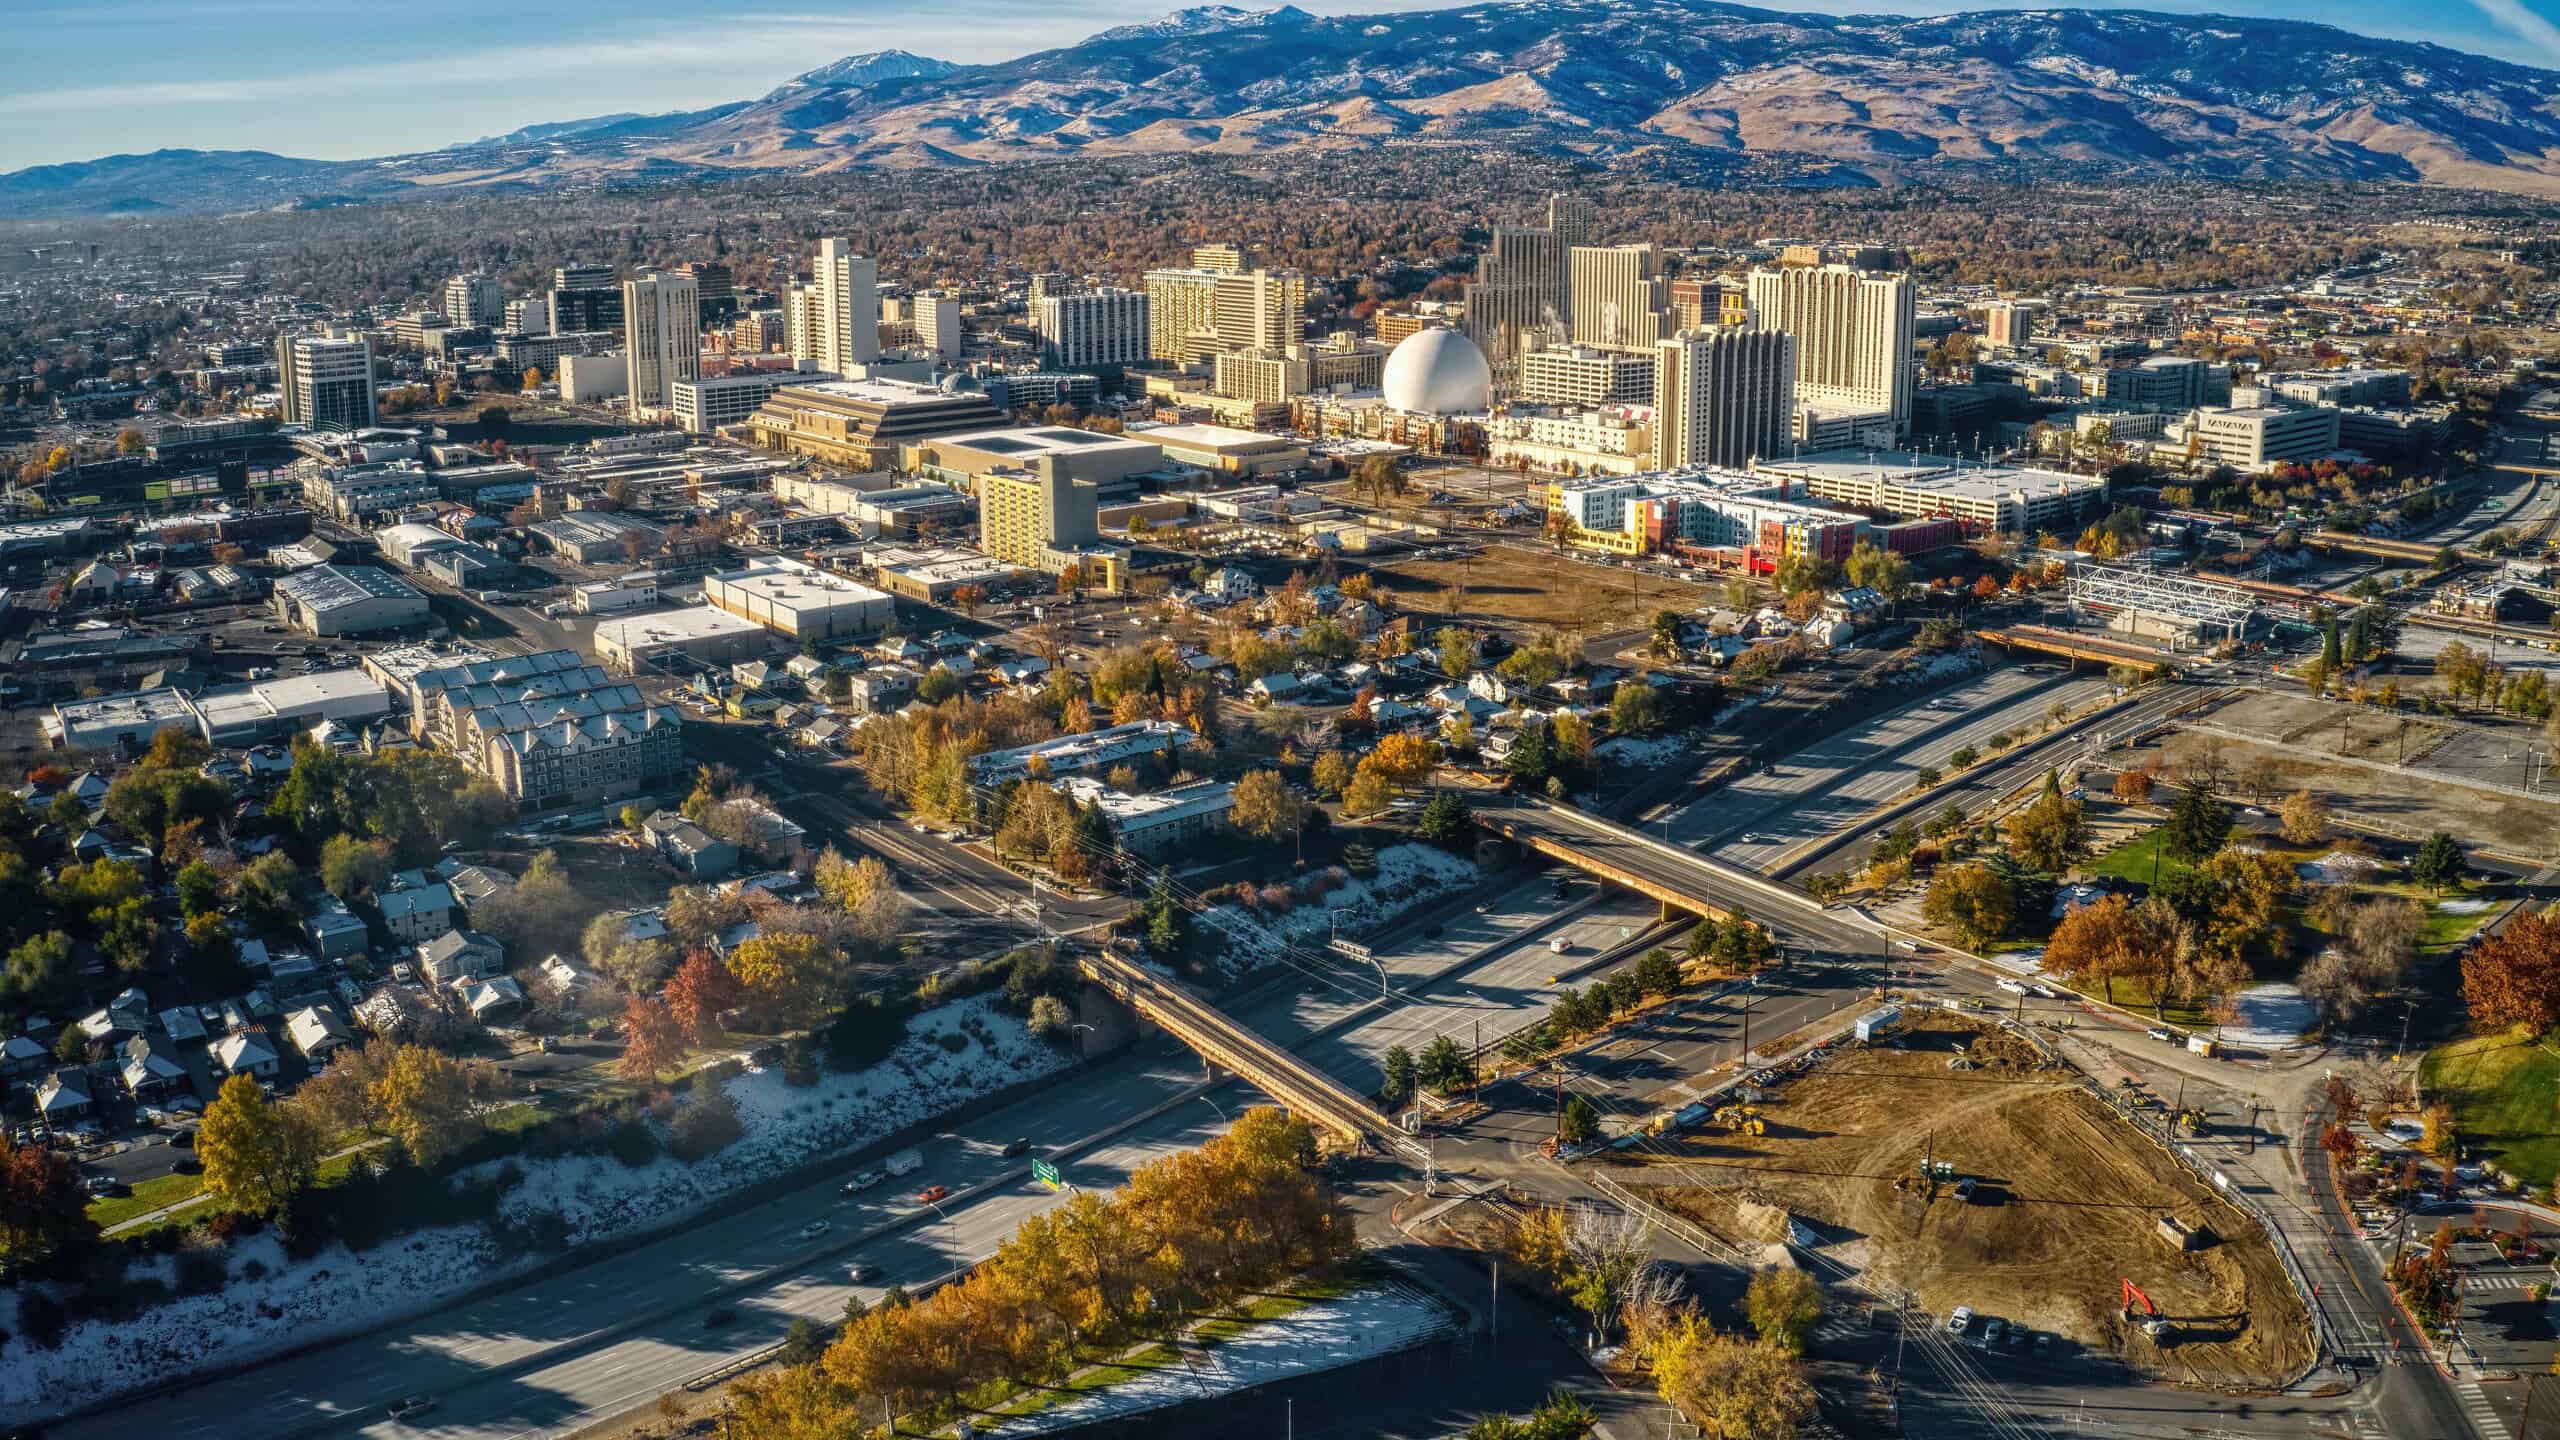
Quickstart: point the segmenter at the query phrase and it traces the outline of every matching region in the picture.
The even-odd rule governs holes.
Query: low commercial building
[[[661,527],[632,516],[600,510],[580,510],[527,526],[527,534],[556,554],[586,564],[633,562],[658,553],[665,545],[666,533]]]
[[[776,648],[775,633],[760,623],[708,605],[603,620],[595,626],[594,645],[597,656],[625,675],[682,661],[698,665],[720,665],[768,654]]]
[[[1197,737],[1188,728],[1167,720],[1140,720],[972,757],[969,762],[974,778],[989,786],[1031,775],[1035,757],[1044,773],[1060,776],[1100,770],[1144,756],[1173,754]]]
[[[808,383],[832,377],[813,371],[776,370],[770,371],[738,371],[725,375],[679,380],[672,384],[670,410],[679,427],[692,434],[708,434],[747,419],[785,385]]]
[[[1731,559],[1754,572],[1768,573],[1791,556],[1837,563],[1846,559],[1869,523],[1861,514],[1804,504],[1787,498],[1784,488],[1733,472],[1703,471],[1598,480],[1565,485],[1557,489],[1555,509],[1569,520],[1568,544],[1630,555],[1666,550],[1731,551]]]
[[[2245,471],[2261,471],[2281,462],[2317,460],[2334,453],[2340,446],[2339,412],[2321,407],[2262,407],[2195,410],[2182,425],[2171,426],[2166,437],[2171,448],[2184,447],[2202,464],[2226,464]]]
[[[1161,792],[1137,794],[1120,791],[1087,776],[1064,779],[1060,786],[1080,804],[1099,806],[1123,851],[1155,861],[1186,852],[1226,830],[1234,801],[1234,783],[1222,781],[1204,781]]]
[[[60,702],[40,723],[49,743],[73,751],[102,750],[122,745],[147,748],[161,730],[195,730],[196,721],[186,695],[176,688],[159,688],[131,694]]]
[[[971,390],[946,391],[931,384],[870,377],[783,386],[743,423],[751,441],[764,448],[812,457],[824,463],[861,470],[882,469],[897,463],[901,447],[931,437],[986,429],[1001,423],[1004,415],[984,393]]]
[[[219,747],[243,747],[290,736],[329,720],[360,729],[391,716],[393,700],[384,684],[360,669],[344,669],[207,689],[190,702],[201,733],[208,742]]]
[[[1164,450],[1145,436],[1118,436],[1061,426],[1039,426],[965,432],[921,441],[907,448],[903,460],[920,476],[972,491],[982,476],[1049,469],[1098,489],[1162,467]]]
[[[874,582],[893,595],[938,605],[950,604],[964,587],[976,587],[982,594],[1011,583],[1024,574],[1022,569],[983,554],[947,548],[917,549],[897,547],[874,550],[864,555]]]
[[[1213,425],[1171,425],[1129,432],[1160,447],[1166,460],[1223,476],[1249,478],[1304,466],[1309,454],[1301,444],[1283,436]]]
[[[426,596],[390,572],[369,566],[319,565],[293,573],[277,580],[271,606],[282,621],[317,637],[376,633],[424,625],[430,616]]]
[[[575,608],[580,614],[599,615],[653,607],[660,603],[661,592],[658,578],[654,572],[640,571],[613,580],[599,581],[578,586],[573,593]]]
[[[561,400],[579,403],[593,403],[627,396],[629,392],[628,356],[623,350],[616,349],[595,355],[565,354],[557,358],[556,382]]]
[[[703,594],[707,605],[758,623],[797,643],[884,634],[894,620],[895,602],[887,593],[797,562],[773,558],[744,569],[712,575],[704,581]]]

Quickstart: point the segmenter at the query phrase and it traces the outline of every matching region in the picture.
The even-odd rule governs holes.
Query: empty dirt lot
[[[1504,628],[1523,635],[1545,628],[1602,632],[1645,627],[1654,612],[1667,607],[1687,615],[1718,592],[1692,582],[1496,543],[1469,558],[1405,559],[1379,565],[1369,572],[1382,599],[1392,599],[1394,608],[1453,623]],[[1464,587],[1454,617],[1449,617],[1448,596],[1452,586]]]
[[[2056,1335],[2065,1345],[2112,1352],[2174,1378],[2263,1385],[2287,1382],[2311,1356],[2308,1316],[2263,1234],[2143,1136],[2058,1072],[2036,1071],[2024,1045],[1952,1016],[1934,1017],[1900,1036],[1903,1049],[1842,1050],[1760,1107],[1768,1133],[1754,1138],[1703,1126],[1635,1177],[1661,1185],[1664,1201],[1734,1244],[1753,1248],[1778,1238],[1779,1209],[1811,1225],[1825,1253],[1890,1285],[1909,1288],[1933,1318],[1958,1305]],[[2179,1337],[2163,1348],[2123,1322],[2120,1282],[2128,1276],[2178,1323]],[[1950,1181],[1928,1199],[1914,1178],[1930,1154],[1979,1184],[1971,1202],[1956,1199]],[[2164,1214],[2212,1232],[2202,1248],[2183,1253],[2161,1237],[2155,1221]],[[1968,1071],[1949,1067],[1962,1045],[1984,1064]]]

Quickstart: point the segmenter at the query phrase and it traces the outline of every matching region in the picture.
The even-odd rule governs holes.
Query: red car
[[[933,1185],[920,1192],[917,1198],[919,1203],[930,1205],[947,1198],[949,1191],[945,1185]]]

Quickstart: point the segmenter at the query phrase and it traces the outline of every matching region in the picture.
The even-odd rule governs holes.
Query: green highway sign
[[[1053,1163],[1045,1160],[1035,1160],[1031,1167],[1034,1178],[1054,1188],[1060,1185],[1059,1173]]]

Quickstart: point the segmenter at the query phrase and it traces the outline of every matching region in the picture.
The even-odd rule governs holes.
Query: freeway
[[[1840,831],[1909,789],[1922,767],[1947,768],[1950,754],[1966,745],[1987,753],[1996,734],[2036,732],[2055,704],[2075,710],[2105,694],[2109,685],[2101,678],[2070,679],[2019,667],[2003,667],[1982,674],[1930,699],[1911,702],[1851,731],[1818,742],[1666,816],[1648,816],[1646,828],[1680,845],[1702,847],[1723,861],[1758,869],[1799,844]]]
[[[766,1202],[718,1212],[704,1222],[441,1311],[49,1428],[57,1440],[150,1433],[178,1440],[263,1440],[327,1432],[491,1440],[558,1433],[622,1411],[777,1341],[793,1318],[836,1319],[851,1292],[872,1301],[889,1282],[916,1287],[986,1255],[1027,1216],[1059,1200],[999,1151],[1021,1135],[1050,1150],[1109,1123],[1176,1106],[1090,1148],[1060,1155],[1066,1181],[1107,1190],[1144,1161],[1201,1143],[1249,1095],[1216,1091],[1207,1103],[1178,1103],[1202,1087],[1198,1060],[1160,1043],[1113,1059],[924,1144],[921,1171],[848,1200],[838,1173]],[[1391,1000],[1386,1005],[1369,966],[1317,972],[1254,997],[1233,1014],[1276,1043],[1294,1048],[1323,1033],[1340,1054],[1376,1055],[1414,1033],[1405,1006],[1438,1018],[1492,1002],[1556,962],[1547,938],[1559,926],[1580,946],[1597,944],[1626,920],[1596,907],[1588,885],[1561,901],[1546,884],[1522,886],[1516,873],[1452,901],[1453,914],[1414,918],[1376,938]],[[388,1422],[380,1407],[409,1393],[436,1396],[439,1409],[410,1427]],[[939,1212],[912,1203],[914,1190],[938,1182],[956,1193]],[[846,1271],[853,1259],[882,1268],[878,1280],[854,1286]],[[716,1307],[736,1312],[730,1324],[707,1328],[703,1317]],[[804,1241],[801,1228],[823,1219],[827,1233]]]

